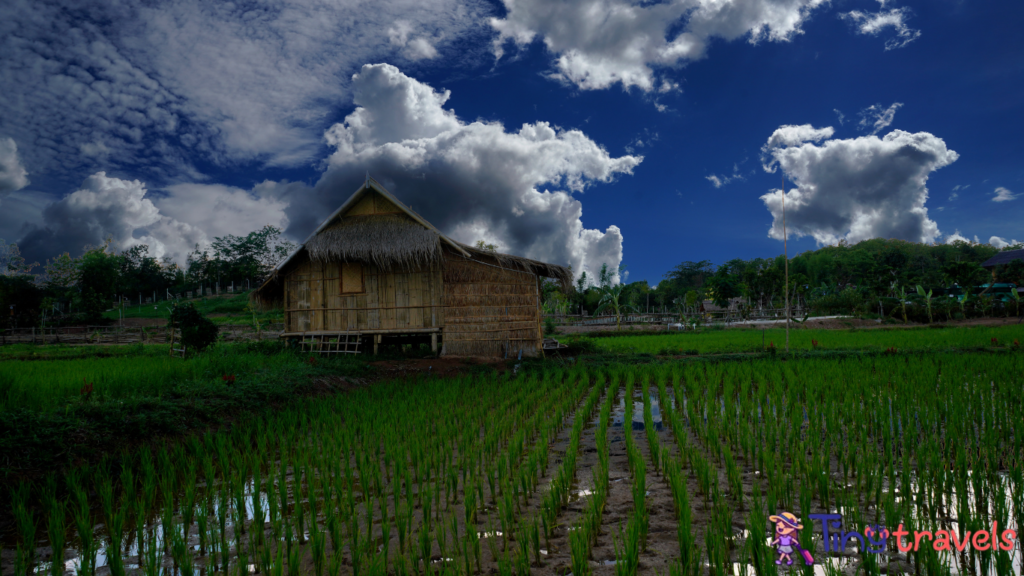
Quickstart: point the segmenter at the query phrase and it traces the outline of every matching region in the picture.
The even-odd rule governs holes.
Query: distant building
[[[991,258],[984,262],[981,266],[986,269],[992,271],[994,279],[995,266],[1008,264],[1016,260],[1024,260],[1024,249],[1019,250],[1014,250],[999,252]]]

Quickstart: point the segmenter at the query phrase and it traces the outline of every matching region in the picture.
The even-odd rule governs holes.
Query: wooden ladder
[[[361,333],[357,332],[345,332],[334,334],[317,334],[304,336],[301,341],[302,351],[306,352],[322,354],[357,354],[361,353]]]

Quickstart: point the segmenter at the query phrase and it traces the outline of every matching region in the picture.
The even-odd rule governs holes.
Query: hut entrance
[[[300,345],[303,352],[323,354],[335,354],[340,353],[357,354],[361,352],[361,341],[362,333],[356,332],[332,333],[321,332],[303,335],[300,341]]]

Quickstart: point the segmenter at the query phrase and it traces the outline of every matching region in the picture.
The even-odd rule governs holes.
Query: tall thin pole
[[[786,318],[786,352],[789,353],[789,340],[790,318],[788,282],[788,236],[786,228],[785,201],[785,194],[784,173],[782,173],[782,196],[783,216],[784,238],[785,279],[785,296]],[[782,172],[780,166],[780,173]]]

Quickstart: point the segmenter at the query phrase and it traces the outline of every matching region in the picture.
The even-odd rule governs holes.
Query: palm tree
[[[926,304],[927,311],[929,319],[929,323],[933,323],[932,314],[932,297],[934,291],[930,290],[926,293],[921,285],[917,285],[916,289],[918,294],[925,300]]]
[[[621,314],[635,308],[620,301],[625,285],[620,283],[614,286],[604,285],[598,288],[602,295],[597,309],[595,315],[608,307],[612,310],[616,318],[617,330],[621,330]]]

